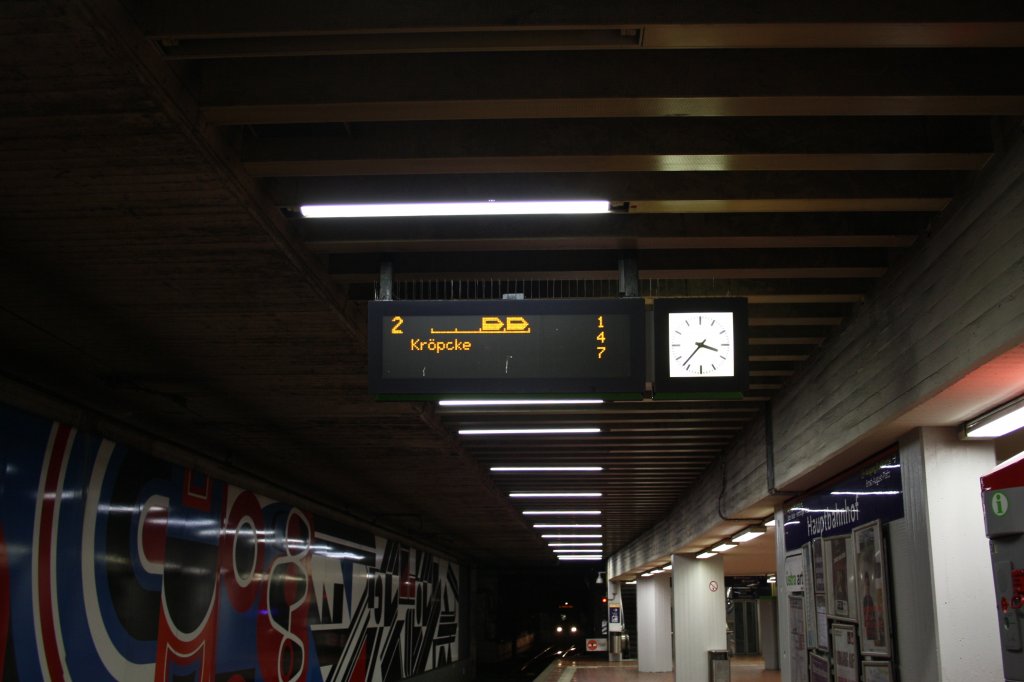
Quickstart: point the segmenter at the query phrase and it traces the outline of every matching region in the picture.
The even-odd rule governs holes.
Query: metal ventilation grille
[[[392,297],[398,300],[460,300],[497,299],[519,295],[527,299],[594,298],[613,298],[622,295],[622,287],[617,279],[568,279],[518,280],[503,279],[483,280],[395,280],[392,285]],[[690,282],[683,280],[655,279],[640,279],[639,284],[639,295],[646,298],[690,296],[731,296],[744,294],[733,290],[727,283],[709,287],[707,282]],[[379,281],[374,282],[373,299],[380,299],[381,288]]]

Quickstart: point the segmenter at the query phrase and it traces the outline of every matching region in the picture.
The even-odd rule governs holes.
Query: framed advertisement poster
[[[812,571],[810,583],[815,594],[825,595],[826,587],[825,566],[823,552],[823,543],[822,538],[818,537],[811,540],[811,557]]]
[[[808,649],[805,634],[805,622],[804,607],[805,599],[802,594],[789,595],[790,654],[792,658],[792,682],[808,682],[807,675],[807,657]]]
[[[817,618],[813,591],[810,582],[812,573],[811,544],[806,544],[800,549],[803,555],[804,563],[805,590],[804,595],[804,610],[806,641],[808,651],[813,650],[817,648]]]
[[[786,555],[784,567],[785,571],[785,583],[787,591],[791,593],[803,592],[805,576],[803,554],[802,552],[794,552]]]
[[[809,682],[832,682],[829,659],[825,656],[821,656],[812,652],[809,656],[809,668],[810,672],[809,677]]]
[[[826,576],[827,611],[830,617],[849,620],[856,620],[856,585],[853,572],[853,561],[850,535],[844,535],[823,539]]]
[[[828,622],[826,602],[826,596],[823,594],[814,596],[814,606],[816,625],[816,648],[823,651],[828,652],[830,648],[830,642],[828,628]]]
[[[853,624],[834,624],[832,628],[833,659],[835,663],[835,682],[859,682],[859,661],[856,628]]]
[[[881,523],[877,520],[855,528],[852,533],[858,601],[858,616],[862,655],[891,657],[891,644],[889,611],[888,568]]]
[[[893,671],[891,662],[887,661],[866,661],[862,664],[863,670],[863,682],[893,682]]]

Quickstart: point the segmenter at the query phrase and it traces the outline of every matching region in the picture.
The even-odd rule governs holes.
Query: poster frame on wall
[[[854,547],[859,615],[858,621],[862,655],[891,657],[892,653],[890,611],[890,598],[888,582],[888,566],[882,524],[878,519],[852,529],[852,539]]]
[[[851,535],[829,536],[823,539],[826,580],[827,614],[832,618],[853,621],[857,621],[857,610],[855,606],[857,601],[856,590],[857,585],[852,570],[853,560]]]
[[[894,682],[893,670],[891,661],[881,660],[876,660],[872,661],[864,661],[862,664],[863,682]]]
[[[825,595],[827,587],[825,565],[825,560],[823,552],[823,541],[821,537],[817,537],[811,540],[811,560],[812,574],[810,583],[816,595]]]
[[[816,625],[816,648],[821,651],[830,652],[830,639],[828,629],[828,620],[826,598],[825,594],[816,594],[814,597],[814,606]]]
[[[832,682],[832,678],[830,662],[829,658],[815,653],[809,653],[809,682]]]
[[[807,657],[809,647],[806,636],[804,613],[805,605],[805,595],[801,593],[789,594],[790,626],[790,642],[793,674],[792,682],[808,682],[808,661]]]
[[[831,631],[833,660],[835,664],[835,682],[859,682],[859,660],[857,640],[857,630],[855,625],[851,623],[834,623]]]
[[[805,629],[807,645],[808,650],[812,650],[816,649],[818,645],[817,628],[817,618],[816,614],[813,587],[811,583],[812,568],[811,547],[809,543],[800,548],[803,555],[804,565],[804,572],[805,596],[804,607]]]

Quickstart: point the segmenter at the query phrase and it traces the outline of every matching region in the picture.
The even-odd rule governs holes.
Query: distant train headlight
[[[561,626],[557,626],[556,628],[556,632],[559,633],[563,632],[563,627]]]
[[[571,633],[575,633],[577,632],[577,628],[576,626],[572,626],[570,629]]]

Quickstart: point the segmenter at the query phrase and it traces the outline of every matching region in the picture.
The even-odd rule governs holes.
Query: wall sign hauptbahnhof
[[[478,396],[512,394],[551,395],[587,395],[628,398],[641,397],[650,378],[657,389],[659,376],[647,377],[648,328],[643,298],[615,299],[451,301],[370,301],[368,322],[370,391],[380,396]],[[673,325],[658,323],[660,306],[655,306],[655,367],[680,366],[685,359],[690,366],[685,379],[666,375],[661,384],[673,392],[740,391],[746,387],[746,363],[738,363],[735,376],[724,376],[719,356],[746,357],[746,301],[742,299],[680,299],[671,308]],[[721,325],[729,323],[729,353],[716,351]],[[699,316],[685,320],[678,316],[681,301],[691,300]],[[668,365],[658,359],[659,352],[670,358]]]

